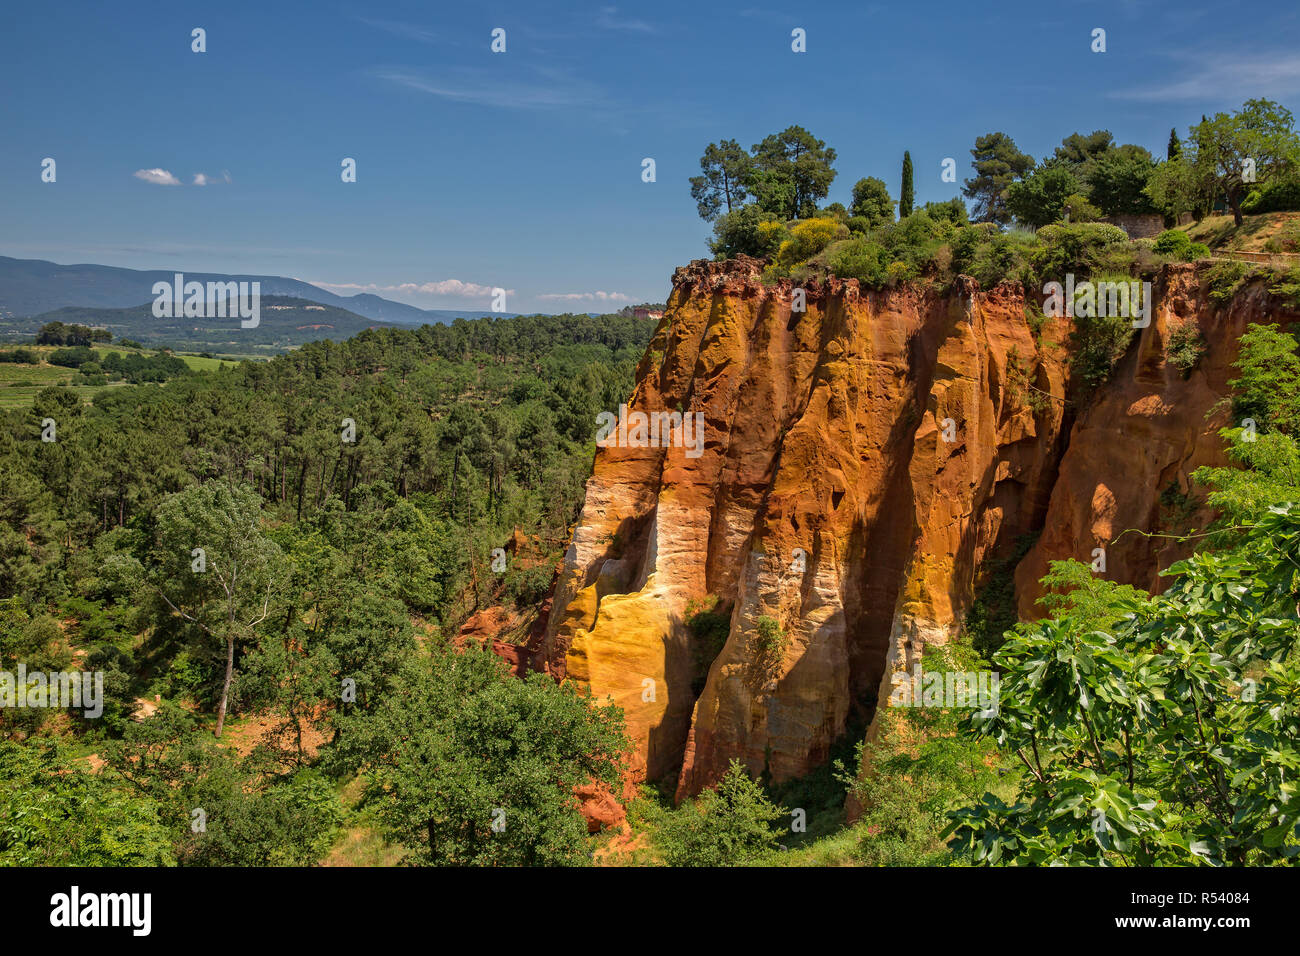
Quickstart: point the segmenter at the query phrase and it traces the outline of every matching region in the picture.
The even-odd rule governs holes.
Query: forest
[[[368,811],[399,848],[412,831],[408,811],[449,787],[466,802],[486,788],[521,821],[507,840],[482,840],[494,821],[457,820],[438,840],[439,862],[559,861],[585,847],[586,828],[561,791],[535,779],[547,766],[578,783],[610,771],[621,735],[616,714],[597,711],[548,679],[505,680],[497,657],[449,645],[463,620],[484,603],[536,605],[554,575],[545,559],[491,572],[489,555],[517,530],[553,565],[565,544],[594,450],[594,416],[622,400],[655,323],[624,316],[565,316],[468,320],[410,330],[374,329],[341,343],[317,342],[271,360],[100,391],[89,404],[64,386],[43,389],[28,408],[7,411],[0,439],[0,670],[102,670],[106,695],[102,719],[38,708],[0,710],[0,859],[7,863],[302,863],[319,861],[339,832],[345,805],[337,790],[365,763],[377,792],[401,794],[408,761],[393,759],[401,722],[416,720],[428,746],[462,748],[447,766],[461,781],[412,780],[397,804]],[[419,687],[420,709],[410,707],[412,688],[431,672],[447,679]],[[435,853],[419,824],[415,858]],[[477,746],[490,733],[497,759],[482,760]],[[534,748],[539,737],[555,741],[551,754]],[[53,422],[53,441],[42,441],[43,422]],[[464,665],[443,675],[453,652]],[[494,783],[519,790],[509,801]]]

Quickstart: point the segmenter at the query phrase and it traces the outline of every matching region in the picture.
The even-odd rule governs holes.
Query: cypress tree
[[[1181,154],[1181,146],[1176,129],[1171,129],[1170,136],[1167,148],[1167,159],[1172,160]]]
[[[910,152],[905,151],[903,160],[902,173],[902,180],[898,212],[900,220],[912,213],[914,204],[913,167]]]

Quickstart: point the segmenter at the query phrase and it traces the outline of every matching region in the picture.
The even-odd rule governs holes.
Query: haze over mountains
[[[471,318],[512,314],[470,309],[460,310],[423,309],[368,293],[340,296],[303,281],[280,276],[212,273],[181,270],[138,270],[92,264],[63,265],[44,260],[22,259],[0,256],[0,319],[25,319],[63,308],[126,309],[152,302],[154,282],[171,282],[177,271],[183,271],[187,281],[210,282],[259,281],[262,296],[287,296],[344,309],[359,316],[381,322],[414,325],[449,322],[458,317]]]

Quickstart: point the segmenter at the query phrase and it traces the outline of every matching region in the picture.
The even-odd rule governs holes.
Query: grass
[[[95,394],[105,388],[120,387],[128,383],[114,382],[101,386],[74,384],[79,376],[78,370],[42,363],[38,365],[10,363],[0,363],[0,410],[27,408],[40,390],[53,385],[62,385],[75,391],[85,404],[91,402]],[[189,353],[174,353],[193,370],[201,373],[216,371],[223,365],[233,364],[245,359],[264,360],[266,356],[238,355],[217,355],[210,357]],[[110,345],[94,345],[93,350],[100,359],[112,352],[123,354],[150,354],[155,350],[126,348]],[[57,348],[53,346],[20,346],[46,356]],[[6,344],[5,348],[18,347]]]
[[[1182,227],[1192,241],[1204,243],[1212,249],[1224,249],[1247,252],[1268,252],[1269,242],[1287,233],[1292,223],[1300,222],[1300,212],[1276,212],[1245,216],[1242,227],[1236,227],[1231,214],[1208,216],[1200,222]]]

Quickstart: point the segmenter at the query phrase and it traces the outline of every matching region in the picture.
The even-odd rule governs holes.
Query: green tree
[[[903,161],[898,213],[900,220],[912,214],[914,202],[913,166],[909,151],[905,151]]]
[[[1096,130],[1089,134],[1072,133],[1064,139],[1044,165],[1060,165],[1068,169],[1081,181],[1086,181],[1095,162],[1115,148],[1112,134],[1106,130]]]
[[[341,817],[341,807],[332,787],[318,772],[307,770],[284,776],[255,765],[257,756],[247,761],[203,733],[191,715],[176,705],[166,703],[150,717],[129,725],[122,740],[109,742],[103,749],[107,776],[156,806],[158,819],[166,822],[176,860],[185,865],[230,866],[309,865],[317,862],[327,849]]]
[[[1173,220],[1185,213],[1190,212],[1200,219],[1212,201],[1214,193],[1214,178],[1204,169],[1196,165],[1191,151],[1183,151],[1173,158],[1156,165],[1152,170],[1144,191],[1154,207]]]
[[[712,867],[753,865],[774,848],[780,832],[772,824],[789,815],[785,809],[774,804],[756,781],[752,780],[741,761],[733,759],[721,782],[674,810],[658,807],[649,796],[636,804],[636,823],[649,830],[654,850],[666,865]]]
[[[792,125],[780,133],[770,135],[753,147],[753,172],[750,188],[762,208],[785,219],[806,218],[815,214],[817,203],[826,197],[836,173],[832,166],[837,152],[800,126]]]
[[[224,669],[217,711],[216,737],[221,736],[228,707],[237,647],[255,643],[255,630],[273,611],[281,551],[262,531],[260,521],[261,501],[252,490],[218,480],[192,487],[165,500],[157,510],[156,570],[151,578],[155,591],[174,613],[224,649]]]
[[[1232,114],[1219,112],[1191,129],[1195,147],[1194,165],[1206,176],[1210,177],[1232,211],[1235,224],[1240,226],[1244,221],[1240,206],[1248,193],[1246,171],[1253,166],[1256,178],[1262,180],[1284,173],[1300,161],[1300,139],[1295,132],[1293,114],[1278,103],[1265,99],[1251,99]]]
[[[106,778],[91,771],[84,760],[53,739],[33,740],[23,745],[0,741],[0,866],[84,866],[91,867],[172,865],[175,861],[168,832],[160,820],[156,804],[115,789]]]
[[[873,228],[882,224],[894,221],[894,202],[888,193],[886,185],[882,180],[874,177],[867,177],[860,180],[853,185],[850,212],[852,216],[866,219]]]
[[[1170,134],[1167,146],[1167,152],[1166,159],[1172,160],[1178,157],[1181,152],[1181,143],[1176,128],[1171,128]]]
[[[751,173],[754,159],[734,140],[724,140],[717,144],[709,143],[700,161],[702,175],[690,179],[692,198],[696,201],[699,215],[707,221],[713,221],[721,212],[731,213],[743,203],[749,195],[745,184]]]
[[[1009,136],[1001,131],[978,136],[972,151],[974,176],[964,182],[963,194],[973,202],[973,221],[1004,224],[1010,221],[1012,214],[1006,207],[1005,192],[1012,182],[1028,173],[1036,165],[1033,157],[1020,151]]]
[[[1150,596],[1094,578],[1085,566],[1075,564],[1069,573],[1079,586],[1049,619],[1011,633],[994,660],[1003,672],[999,710],[970,720],[973,732],[991,737],[1024,768],[1017,801],[1009,805],[991,794],[953,815],[951,847],[979,863],[1130,865],[1264,864],[1288,862],[1300,852],[1300,797],[1290,780],[1300,764],[1300,710],[1294,705],[1300,686],[1295,568],[1300,565],[1300,505],[1273,505],[1249,526],[1237,528],[1235,547],[1178,562],[1166,572],[1174,581],[1164,594]]]
[[[736,212],[720,215],[714,223],[714,237],[709,244],[711,250],[717,258],[728,258],[742,254],[760,257],[772,255],[778,248],[785,233],[784,226],[775,214],[763,211],[759,204],[750,204],[739,208]]]
[[[1106,216],[1134,215],[1152,212],[1153,206],[1145,189],[1155,170],[1155,164],[1149,151],[1139,146],[1126,144],[1108,151],[1093,160],[1086,177],[1090,189],[1088,197]]]
[[[620,709],[596,704],[569,684],[558,685],[548,676],[535,673],[522,680],[510,678],[502,661],[490,652],[471,647],[461,652],[439,645],[427,659],[405,663],[394,688],[372,713],[347,715],[334,757],[341,767],[364,768],[364,805],[373,807],[388,838],[412,850],[412,861],[427,865],[570,865],[590,862],[586,825],[573,789],[596,780],[614,788],[619,784],[622,755],[628,746]]]
[[[1023,179],[1008,186],[1005,193],[1005,208],[1016,220],[1036,229],[1062,219],[1062,212],[1066,199],[1080,190],[1080,183],[1066,167],[1058,165],[1049,165],[1035,169]]]

